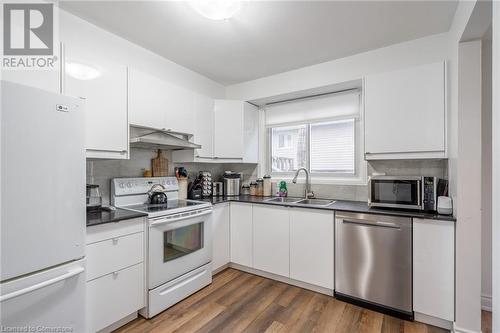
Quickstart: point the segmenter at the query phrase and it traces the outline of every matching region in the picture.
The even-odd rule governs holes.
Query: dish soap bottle
[[[278,186],[278,190],[277,195],[280,197],[286,197],[288,193],[287,186],[285,181],[280,181],[280,182]]]

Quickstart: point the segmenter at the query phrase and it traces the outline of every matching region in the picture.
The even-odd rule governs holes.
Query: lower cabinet
[[[290,246],[289,239],[289,209],[286,207],[278,207],[262,205],[253,205],[253,256],[254,268],[283,276],[289,277],[290,271],[290,255],[289,250]]]
[[[333,290],[334,278],[334,213],[330,211],[294,208],[290,208],[290,278]]]
[[[89,331],[96,332],[114,323],[144,307],[144,271],[143,262],[111,273],[87,282],[87,318]]]
[[[249,267],[253,267],[253,242],[252,237],[253,233],[252,204],[238,203],[234,202],[230,204],[230,244],[231,262]]]
[[[213,239],[213,249],[212,270],[216,271],[230,262],[230,208],[228,203],[214,205],[213,212],[212,235]]]
[[[100,331],[134,313],[145,306],[145,291],[144,234],[145,222],[144,218],[138,218],[112,223],[88,227],[86,240],[87,266],[87,299],[86,303],[87,321],[87,332],[93,332]]]
[[[449,321],[454,321],[454,292],[455,286],[454,281],[455,261],[454,257],[455,247],[455,222],[434,220],[421,219],[413,218],[413,299],[414,311],[419,313]]]

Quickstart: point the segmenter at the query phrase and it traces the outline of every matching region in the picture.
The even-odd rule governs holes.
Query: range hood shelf
[[[155,149],[173,150],[196,149],[200,149],[201,145],[196,144],[188,140],[191,135],[188,134],[172,132],[159,129],[130,125],[130,148]]]

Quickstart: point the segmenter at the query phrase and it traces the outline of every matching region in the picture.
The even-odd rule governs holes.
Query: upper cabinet
[[[439,62],[401,70],[367,76],[365,80],[365,156],[366,160],[375,159],[435,158],[446,158],[446,113],[445,62]]]
[[[127,159],[129,155],[129,138],[127,96],[127,66],[110,61],[91,48],[85,47],[85,44],[73,41],[67,41],[64,46],[65,59],[63,82],[63,94],[85,98],[85,105],[86,149],[88,158],[108,158]]]
[[[130,124],[134,125],[167,130],[180,133],[193,134],[194,128],[194,117],[195,97],[194,93],[153,76],[132,68],[129,77],[129,102]]]
[[[242,101],[228,100],[213,100],[206,97],[195,98],[195,128],[193,140],[196,144],[201,144],[203,148],[193,151],[177,151],[173,153],[173,158],[175,162],[216,162],[221,163],[225,162],[238,163],[258,163],[258,154],[259,114],[257,108],[248,103]]]

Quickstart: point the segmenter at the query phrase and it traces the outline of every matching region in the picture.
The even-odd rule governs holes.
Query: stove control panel
[[[158,184],[163,185],[167,191],[178,191],[178,183],[176,177],[150,177],[146,178],[116,178],[112,180],[112,195],[117,196],[145,194],[150,190],[153,185]]]

